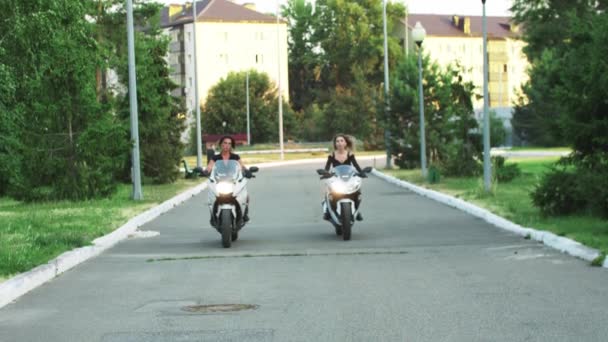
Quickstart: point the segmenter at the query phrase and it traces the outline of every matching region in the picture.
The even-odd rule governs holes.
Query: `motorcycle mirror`
[[[315,171],[319,174],[317,175],[323,175],[327,174],[327,171],[324,169],[318,169]]]
[[[362,171],[366,173],[368,173],[372,171],[372,167],[365,167]]]
[[[258,170],[260,169],[256,166],[251,166],[250,168],[249,166],[249,171],[253,173],[256,172],[260,171]]]

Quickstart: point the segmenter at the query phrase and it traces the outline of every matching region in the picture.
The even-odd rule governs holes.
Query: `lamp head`
[[[420,46],[425,38],[426,34],[426,31],[420,22],[416,22],[415,26],[412,31],[412,37],[418,46]]]

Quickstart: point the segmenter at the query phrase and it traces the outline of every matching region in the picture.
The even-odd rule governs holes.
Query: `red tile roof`
[[[426,14],[410,14],[408,17],[408,27],[413,28],[418,20],[425,29],[428,36],[461,37],[478,37],[482,36],[482,16],[473,16],[457,15],[460,26],[456,26],[454,19],[455,16],[448,15]],[[488,38],[513,38],[518,37],[521,33],[511,30],[511,17],[505,17],[487,16],[487,32]],[[465,34],[462,27],[465,18],[469,18],[470,22],[470,34]]]
[[[273,23],[277,21],[275,16],[263,14],[227,0],[203,0],[197,2],[197,22],[266,22]],[[169,7],[164,7],[162,13],[162,26],[165,27],[184,24],[192,22],[192,12],[191,7],[184,7],[185,11],[173,18],[169,18]]]

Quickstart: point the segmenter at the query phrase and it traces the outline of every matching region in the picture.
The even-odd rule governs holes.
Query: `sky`
[[[392,0],[408,4],[411,13],[418,14],[444,14],[475,15],[482,15],[482,5],[480,0]],[[513,0],[486,0],[486,14],[492,16],[506,16],[510,15],[508,10]],[[235,2],[240,4],[246,2],[254,2],[258,11],[263,13],[276,12],[277,1],[284,5],[288,0],[236,0]],[[164,4],[175,3],[184,3],[184,0],[155,0]]]

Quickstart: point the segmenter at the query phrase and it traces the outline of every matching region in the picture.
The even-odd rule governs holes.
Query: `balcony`
[[[171,93],[172,96],[175,97],[185,97],[186,95],[185,88],[181,87],[174,89]]]
[[[183,52],[185,48],[184,46],[184,42],[182,41],[174,41],[170,43],[169,48],[169,52],[173,53],[178,52]]]
[[[170,72],[172,75],[179,74],[177,75],[181,75],[185,74],[185,65],[182,63],[178,63],[180,64],[171,64],[170,67]]]

